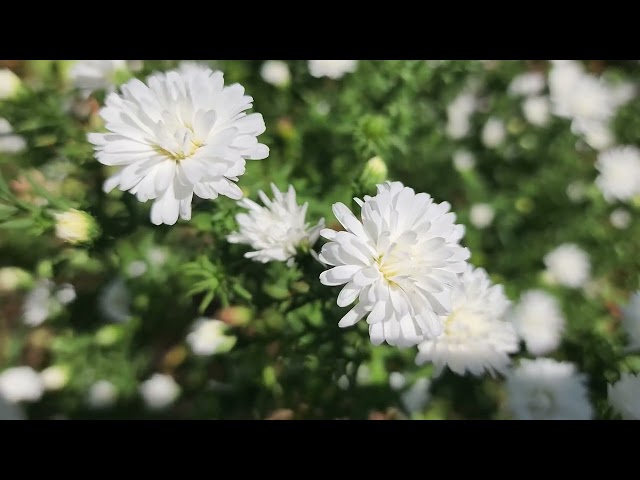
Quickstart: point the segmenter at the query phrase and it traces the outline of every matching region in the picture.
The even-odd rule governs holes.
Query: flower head
[[[523,102],[522,107],[524,115],[527,121],[533,125],[538,126],[543,126],[548,123],[550,116],[550,107],[548,98],[545,96],[532,96],[534,97],[529,97]]]
[[[572,288],[577,288],[582,286],[589,280],[591,267],[589,257],[587,253],[575,244],[571,243],[566,243],[559,246],[547,254],[544,258],[544,263],[552,279],[562,285]]]
[[[26,296],[23,305],[23,320],[26,325],[33,327],[39,326],[47,319],[56,315],[61,311],[62,306],[58,299],[53,294],[55,286],[54,283],[46,279],[39,279]]]
[[[463,90],[447,107],[447,119],[446,132],[448,136],[454,139],[459,139],[464,137],[469,133],[470,127],[470,119],[472,115],[476,110],[478,101],[474,93],[469,90]]]
[[[607,390],[609,403],[621,415],[624,420],[640,420],[640,374],[633,375],[628,373],[622,373],[620,380],[612,385],[608,383]]]
[[[512,95],[533,96],[540,93],[545,87],[545,78],[543,74],[539,72],[526,72],[513,78],[508,88],[508,92]]]
[[[56,213],[54,215],[56,222],[55,228],[57,237],[69,243],[74,244],[84,243],[89,241],[96,235],[98,228],[96,222],[92,216],[85,212],[73,209]]]
[[[621,308],[623,315],[622,327],[627,334],[630,341],[630,346],[636,348],[636,347],[640,348],[640,290],[632,295],[627,305],[626,305]]]
[[[78,60],[72,67],[69,73],[70,79],[75,86],[88,94],[96,90],[112,88],[116,82],[116,77],[119,72],[127,70],[127,64],[126,60]]]
[[[269,60],[264,63],[261,68],[260,73],[264,81],[278,87],[286,87],[290,82],[291,76],[289,68],[286,62],[278,60]]]
[[[91,385],[87,393],[87,397],[86,401],[90,408],[95,409],[102,409],[110,407],[117,401],[118,395],[118,391],[114,384],[106,380],[100,380]]]
[[[621,208],[617,208],[611,212],[609,219],[612,226],[618,229],[626,229],[630,225],[632,218],[631,214],[626,210]]]
[[[560,343],[565,326],[565,320],[558,302],[553,296],[541,290],[529,290],[523,294],[511,314],[512,320],[519,336],[525,343],[528,351],[535,355],[544,355],[556,349]]]
[[[34,402],[39,400],[44,393],[45,387],[39,374],[29,366],[21,366],[7,369],[0,373],[0,396],[9,402],[13,403],[22,402]]]
[[[597,186],[602,192],[605,199],[609,202],[613,202],[617,200],[624,201],[632,200],[636,196],[640,194],[640,149],[634,146],[622,146],[612,148],[599,154],[596,166],[600,173],[595,182]]]
[[[471,170],[474,168],[476,161],[474,155],[470,152],[466,150],[457,150],[454,154],[452,159],[455,169],[461,172],[466,172]]]
[[[272,261],[286,261],[291,264],[296,253],[296,249],[303,244],[310,247],[316,242],[324,225],[324,219],[320,219],[319,223],[310,228],[305,219],[308,203],[299,206],[296,201],[296,192],[291,184],[284,195],[273,183],[271,187],[275,199],[271,201],[262,190],[258,194],[263,203],[264,207],[249,199],[240,200],[239,205],[247,209],[249,213],[241,213],[236,216],[236,220],[240,227],[239,232],[235,232],[226,237],[230,243],[241,243],[250,245],[254,250],[246,253],[245,257],[264,263]]]
[[[356,199],[362,209],[360,220],[342,203],[333,204],[333,213],[347,231],[322,230],[321,235],[330,241],[322,247],[320,258],[325,264],[335,266],[320,275],[321,283],[330,286],[346,284],[338,295],[337,304],[342,307],[358,302],[339,322],[339,327],[348,327],[366,317],[372,343],[378,345],[384,342],[403,347],[414,345],[426,338],[437,336],[444,330],[440,316],[450,314],[451,291],[457,280],[457,274],[464,271],[470,252],[458,244],[464,234],[464,226],[455,224],[456,215],[448,212],[451,206],[446,201],[437,205],[427,193],[418,193],[399,182],[387,182],[378,186],[378,195],[364,197],[364,201]]]
[[[139,387],[139,391],[147,407],[153,410],[158,410],[166,408],[174,402],[180,394],[180,387],[171,376],[164,374],[160,374],[156,373],[150,378],[142,383]]]
[[[40,376],[45,390],[54,391],[62,389],[68,382],[70,378],[70,373],[68,367],[57,365],[53,365],[40,372]]]
[[[328,77],[334,79],[339,79],[347,73],[355,72],[358,62],[357,60],[309,60],[308,63],[309,71],[313,77]]]
[[[486,203],[477,203],[473,204],[470,210],[470,220],[473,226],[479,229],[483,229],[489,226],[493,221],[495,215],[495,211],[491,205]]]
[[[546,358],[539,358],[534,360],[522,359],[518,367],[514,369],[507,375],[506,388],[508,395],[508,404],[515,418],[523,420],[590,420],[594,413],[589,401],[585,375],[578,372],[574,364],[566,362],[560,362]]]
[[[495,148],[501,145],[504,141],[506,137],[506,131],[503,120],[491,116],[486,122],[481,134],[481,138],[484,145],[489,148]]]
[[[235,183],[245,170],[246,159],[262,159],[268,156],[269,149],[255,138],[266,130],[261,114],[246,114],[245,110],[251,108],[253,99],[245,94],[242,85],[223,86],[223,73],[200,67],[182,71],[172,71],[150,75],[146,84],[134,78],[121,87],[122,94],[110,93],[100,114],[105,121],[108,133],[89,133],[89,141],[95,145],[96,157],[102,164],[119,167],[118,171],[105,182],[104,189],[108,192],[116,187],[135,194],[139,201],[154,200],[151,210],[151,221],[155,224],[175,224],[179,216],[188,221],[191,217],[191,204],[193,195],[206,199],[215,199],[221,194],[237,200],[242,197],[242,191]]]
[[[504,372],[510,361],[509,354],[519,351],[518,338],[512,324],[503,318],[510,302],[505,296],[502,285],[492,285],[485,270],[481,268],[474,269],[470,264],[454,288],[452,294],[452,313],[443,319],[444,331],[440,336],[424,341],[418,345],[419,352],[415,362],[420,365],[429,361],[434,363],[438,375],[446,365],[455,373],[463,375],[467,370],[478,377],[486,370],[493,375],[495,371]]]
[[[124,281],[120,278],[115,278],[105,286],[99,296],[98,303],[99,308],[103,315],[109,320],[115,322],[126,322],[130,317],[130,310],[131,296]]]
[[[227,335],[228,326],[223,322],[219,320],[213,320],[205,318],[198,318],[187,337],[187,342],[195,355],[203,356],[207,356],[219,353],[224,353],[230,350],[236,344],[236,337],[231,335]]]

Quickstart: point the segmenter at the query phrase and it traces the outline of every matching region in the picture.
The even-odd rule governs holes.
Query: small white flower
[[[69,73],[70,79],[76,88],[79,88],[88,94],[96,90],[112,88],[116,82],[116,76],[117,72],[127,69],[127,60],[78,60],[72,67]]]
[[[566,243],[559,246],[545,256],[543,260],[548,272],[553,280],[561,285],[572,288],[577,288],[582,286],[589,280],[590,276],[591,266],[588,254],[574,243]]]
[[[630,213],[626,209],[618,208],[611,212],[610,217],[610,221],[613,226],[618,229],[626,229],[630,225],[632,218]]]
[[[94,236],[97,228],[96,223],[92,216],[86,212],[74,209],[70,209],[66,211],[55,213],[54,216],[56,222],[55,229],[57,238],[72,244],[76,244],[86,242]]]
[[[406,384],[406,378],[402,373],[398,372],[391,372],[389,376],[389,384],[392,390],[397,391],[402,390]]]
[[[473,169],[475,165],[476,161],[474,156],[471,152],[464,150],[457,150],[453,156],[453,162],[454,166],[458,171],[463,172],[469,171]]]
[[[420,365],[430,361],[434,363],[438,376],[446,365],[454,372],[462,376],[467,371],[477,376],[481,375],[485,370],[494,375],[496,371],[503,373],[510,362],[509,354],[519,351],[518,338],[512,324],[502,319],[510,303],[504,293],[502,285],[492,285],[485,270],[481,268],[474,268],[469,265],[452,292],[452,313],[444,319],[444,331],[440,336],[426,341],[418,345],[419,352],[415,362]]]
[[[176,400],[180,393],[180,387],[171,376],[163,374],[156,373],[149,379],[143,382],[139,387],[139,391],[146,405],[149,409],[156,410],[164,409],[172,404]]]
[[[326,264],[335,266],[319,275],[321,283],[330,287],[345,284],[338,296],[337,303],[342,308],[359,301],[339,322],[340,327],[350,327],[366,316],[372,343],[378,345],[384,342],[402,347],[412,346],[427,338],[439,335],[444,328],[439,316],[450,314],[451,289],[457,281],[457,274],[464,271],[470,251],[458,245],[464,233],[464,226],[455,224],[456,215],[448,212],[451,204],[444,202],[437,204],[427,193],[418,193],[399,182],[387,182],[378,186],[378,195],[364,197],[364,201],[355,198],[362,211],[359,219],[342,203],[333,204],[333,213],[347,231],[322,230],[320,235],[329,240],[322,248],[319,259]]]
[[[69,372],[67,368],[59,365],[53,365],[40,372],[40,376],[45,389],[49,391],[56,391],[62,389],[69,382]]]
[[[159,247],[152,247],[148,253],[148,259],[151,264],[156,267],[160,267],[164,265],[169,257],[169,255],[166,249]]]
[[[582,181],[576,181],[571,183],[567,185],[566,193],[568,197],[572,202],[577,203],[585,199],[587,192],[587,187]]]
[[[198,318],[187,337],[187,342],[195,355],[203,356],[207,356],[219,353],[224,353],[228,351],[235,345],[236,337],[231,335],[227,335],[228,326],[223,322],[219,320],[213,320],[205,318]]]
[[[249,245],[255,250],[245,253],[245,257],[264,263],[272,261],[286,261],[288,265],[292,264],[298,247],[304,244],[309,247],[313,246],[319,237],[320,231],[324,226],[324,219],[320,219],[319,223],[310,228],[305,219],[308,203],[299,206],[296,201],[296,192],[291,184],[284,195],[275,185],[271,184],[274,200],[270,200],[262,190],[257,193],[263,203],[264,207],[249,199],[244,199],[237,203],[247,209],[249,213],[241,213],[236,216],[236,220],[240,227],[239,232],[234,232],[226,237],[230,243],[240,243]]]
[[[622,327],[627,334],[630,341],[630,346],[633,348],[640,348],[640,291],[633,294],[629,300],[628,304],[621,308],[623,315]]]
[[[130,307],[131,299],[128,288],[122,279],[116,278],[108,283],[103,289],[98,300],[99,308],[103,315],[109,320],[115,322],[126,322],[130,317]]]
[[[460,93],[447,107],[447,120],[446,131],[447,135],[453,139],[460,139],[468,135],[470,128],[470,118],[477,108],[477,99],[474,93],[467,89]]]
[[[290,82],[291,76],[289,68],[286,62],[278,60],[269,60],[264,63],[261,68],[260,73],[264,81],[278,87],[286,87]]]
[[[24,138],[18,135],[13,134],[13,129],[9,122],[5,118],[0,118],[0,153],[16,154],[26,150],[26,142]]]
[[[13,97],[19,90],[21,85],[21,81],[19,77],[9,69],[0,69],[0,100],[8,99]]]
[[[52,294],[55,285],[50,280],[44,279],[39,279],[36,283],[33,289],[26,295],[23,306],[23,320],[26,325],[33,327],[38,326],[50,317],[54,316],[60,312],[61,306],[59,302]]]
[[[491,205],[484,203],[479,203],[472,205],[470,211],[470,220],[473,226],[479,229],[483,229],[489,226],[493,221],[495,215],[495,211]]]
[[[56,290],[55,296],[58,302],[63,305],[68,305],[76,299],[76,292],[74,286],[68,283],[64,283]]]
[[[371,369],[365,364],[361,364],[358,368],[356,374],[356,381],[357,385],[362,386],[368,385],[371,380]]]
[[[600,173],[595,182],[597,186],[602,192],[605,199],[609,202],[614,202],[615,200],[626,201],[632,200],[636,196],[640,194],[640,149],[634,146],[617,146],[599,154],[596,166]]]
[[[538,126],[545,126],[548,122],[550,118],[550,106],[549,99],[545,96],[536,96],[525,99],[522,106],[524,115],[527,121],[533,125]]]
[[[566,362],[560,362],[546,358],[540,358],[533,360],[522,359],[519,366],[507,374],[506,388],[508,395],[508,404],[515,418],[521,420],[590,420],[593,416],[593,410],[589,401],[585,375],[578,372],[574,364]]]
[[[118,396],[118,391],[114,384],[106,380],[100,380],[91,385],[88,391],[86,400],[89,407],[96,410],[108,408],[112,406],[116,403]]]
[[[420,378],[414,382],[414,384],[406,391],[401,396],[401,401],[404,407],[410,414],[414,414],[422,412],[430,400],[430,391],[429,391],[431,383],[429,379],[425,378]]]
[[[610,384],[607,385],[608,400],[610,405],[621,415],[624,420],[640,420],[640,374],[633,375],[629,373],[622,373],[619,381],[612,385]]]
[[[5,420],[25,420],[26,418],[24,413],[21,408],[18,404],[11,403],[4,399],[2,395],[0,395],[0,421]]]
[[[308,67],[311,75],[317,78],[324,77],[328,77],[334,79],[339,79],[347,73],[351,73],[356,70],[358,62],[357,60],[308,60]]]
[[[486,122],[481,134],[481,138],[484,145],[489,148],[495,148],[501,145],[504,141],[506,137],[506,130],[503,121],[495,117],[491,117]]]
[[[0,395],[6,400],[11,403],[23,402],[34,402],[39,400],[43,395],[45,388],[39,374],[29,366],[21,366],[7,369],[0,373]]]
[[[556,349],[560,343],[566,322],[558,302],[553,296],[541,290],[528,290],[521,296],[520,301],[512,311],[512,321],[520,338],[525,342],[528,351],[535,355],[544,355]]]
[[[348,390],[350,383],[349,379],[345,373],[338,378],[337,383],[338,387],[342,390]]]
[[[147,270],[147,265],[144,261],[139,260],[131,262],[128,266],[126,271],[127,275],[131,278],[137,278],[143,275]]]
[[[206,199],[215,199],[221,194],[236,200],[242,198],[242,192],[235,182],[244,174],[247,159],[259,160],[268,157],[269,149],[257,141],[257,136],[266,131],[262,115],[255,113],[248,115],[244,111],[252,107],[252,97],[248,96],[241,85],[224,86],[223,74],[201,66],[182,71],[172,71],[150,75],[146,84],[134,78],[121,87],[122,94],[110,93],[100,114],[106,123],[107,133],[91,133],[87,139],[95,146],[96,157],[100,163],[121,168],[104,183],[104,190],[108,192],[117,187],[136,195],[139,201],[153,200],[150,220],[155,224],[175,224],[179,218],[190,220],[193,195]]]
[[[513,78],[508,88],[508,92],[512,95],[529,96],[533,96],[539,94],[545,87],[545,78],[543,74],[539,72],[526,72]]]

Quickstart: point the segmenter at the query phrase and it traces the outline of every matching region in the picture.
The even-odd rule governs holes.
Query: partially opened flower
[[[264,207],[249,199],[242,199],[238,204],[247,209],[248,213],[241,213],[236,216],[236,220],[240,227],[238,232],[231,233],[226,239],[231,243],[240,243],[250,245],[253,251],[245,253],[245,257],[264,263],[272,261],[286,261],[291,264],[296,253],[296,249],[303,245],[310,247],[316,242],[324,225],[324,219],[320,219],[318,223],[311,227],[305,220],[308,204],[297,205],[295,189],[290,185],[286,193],[280,192],[276,185],[271,184],[274,200],[269,199],[263,191],[257,192],[264,205]]]
[[[139,201],[153,200],[150,220],[155,224],[175,224],[179,217],[186,220],[191,219],[191,206],[193,195],[206,199],[215,199],[221,194],[236,200],[242,198],[242,191],[235,183],[244,172],[246,159],[262,159],[268,157],[269,149],[257,141],[257,136],[265,131],[264,119],[257,113],[247,115],[245,111],[252,107],[252,97],[245,95],[244,88],[238,84],[224,87],[223,73],[203,67],[155,74],[149,77],[146,84],[134,78],[121,87],[122,94],[111,93],[106,100],[106,106],[99,112],[106,123],[107,133],[89,133],[89,141],[95,145],[96,157],[102,164],[119,167],[118,171],[105,182],[104,189],[108,192],[117,187],[135,194]]]
[[[640,374],[633,375],[628,373],[623,373],[619,381],[612,385],[608,383],[607,388],[608,400],[611,406],[621,415],[624,420],[640,420]]]
[[[452,291],[452,313],[443,319],[444,331],[440,336],[426,340],[418,345],[419,352],[415,360],[418,365],[433,361],[438,375],[447,365],[454,373],[462,375],[467,371],[478,376],[486,371],[492,374],[505,371],[510,362],[509,354],[517,352],[519,348],[517,335],[512,324],[503,318],[510,303],[504,293],[502,285],[492,285],[484,269],[480,268],[474,269],[470,264]]]
[[[424,339],[439,335],[444,330],[440,316],[449,315],[451,306],[451,291],[459,273],[464,271],[470,252],[459,244],[464,232],[464,226],[455,224],[456,216],[449,212],[450,206],[446,201],[437,205],[427,193],[418,193],[399,182],[387,182],[378,186],[378,195],[364,197],[364,201],[356,199],[363,211],[358,219],[343,203],[333,204],[333,213],[347,231],[322,230],[321,235],[330,241],[321,248],[320,260],[334,267],[322,273],[319,278],[324,285],[332,286],[345,284],[338,296],[337,304],[344,308],[357,300],[356,304],[339,322],[339,327],[348,327],[366,317],[372,343],[378,345],[384,342],[403,347],[415,345]]]

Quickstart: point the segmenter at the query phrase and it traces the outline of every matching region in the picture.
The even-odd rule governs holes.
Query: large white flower
[[[522,359],[518,367],[509,372],[507,376],[506,386],[509,407],[516,419],[525,420],[590,420],[593,416],[593,410],[588,398],[588,392],[586,386],[586,376],[578,372],[574,364],[566,362],[560,362],[547,358],[539,358],[534,360]]]
[[[39,400],[45,391],[45,387],[39,374],[29,366],[21,366],[7,369],[0,374],[0,395],[9,402],[13,403],[22,402],[34,402]]]
[[[266,130],[261,113],[248,114],[244,111],[252,107],[252,97],[245,95],[242,85],[224,86],[222,71],[214,72],[206,67],[152,74],[147,80],[148,85],[134,78],[121,87],[122,94],[110,93],[100,114],[106,122],[107,133],[89,133],[89,141],[95,145],[97,159],[103,164],[120,167],[119,171],[105,182],[104,189],[108,192],[116,187],[135,194],[139,201],[155,200],[151,209],[151,221],[155,224],[175,224],[179,216],[186,220],[191,219],[191,204],[193,195],[206,199],[215,199],[221,194],[237,200],[242,197],[242,190],[234,183],[245,171],[246,159],[265,159],[270,151],[265,145],[259,144],[256,137]]]
[[[553,281],[565,286],[572,288],[577,288],[582,286],[589,280],[591,267],[589,257],[587,253],[575,244],[571,243],[566,243],[559,246],[547,254],[543,260],[547,270]]]
[[[236,220],[240,227],[239,232],[235,232],[226,237],[230,243],[241,243],[250,245],[255,251],[245,253],[245,257],[264,263],[271,261],[288,261],[290,265],[296,253],[296,248],[304,243],[310,247],[316,242],[324,225],[324,219],[320,219],[319,223],[310,228],[305,219],[308,206],[307,201],[301,206],[297,205],[295,189],[290,185],[287,192],[283,194],[275,185],[271,184],[274,200],[270,200],[262,190],[257,193],[265,206],[261,206],[247,198],[240,200],[239,205],[247,209],[249,213],[241,213],[236,216]]]
[[[631,347],[636,348],[640,348],[640,290],[632,295],[627,305],[626,305],[621,308],[623,316],[622,326],[629,338]]]
[[[358,62],[357,60],[309,60],[307,65],[312,76],[319,78],[320,77],[328,77],[334,79],[340,78],[347,73],[355,72]]]
[[[424,341],[418,345],[419,352],[415,362],[420,365],[430,361],[434,363],[437,376],[447,366],[454,372],[462,376],[467,370],[477,376],[481,375],[485,370],[494,375],[496,371],[503,373],[510,362],[509,354],[517,352],[519,348],[517,335],[512,324],[502,319],[509,305],[509,301],[504,293],[502,285],[492,285],[485,270],[469,265],[452,291],[452,313],[443,319],[444,331],[440,336]]]
[[[640,194],[640,149],[634,146],[619,146],[600,153],[595,165],[601,174],[595,180],[596,185],[602,192],[605,199],[609,202],[613,202],[617,200],[624,201],[632,200],[636,196]]]
[[[72,67],[69,73],[70,80],[78,88],[88,93],[97,90],[111,88],[115,83],[116,73],[127,69],[127,60],[78,60]]]
[[[511,317],[519,337],[525,342],[528,351],[535,355],[543,355],[556,349],[560,343],[566,322],[558,302],[553,296],[541,290],[528,290],[521,296],[520,300],[511,313]]]
[[[194,354],[200,356],[207,356],[219,353],[224,353],[230,350],[236,344],[236,337],[227,334],[228,326],[224,322],[215,319],[199,318],[194,324],[191,331],[188,335],[186,340]]]
[[[444,202],[437,204],[427,193],[418,193],[399,182],[387,182],[378,186],[378,195],[364,197],[364,201],[355,199],[362,209],[360,220],[342,203],[333,204],[333,213],[347,231],[322,230],[321,235],[330,241],[321,248],[320,260],[334,267],[322,273],[319,278],[324,285],[332,286],[346,284],[338,295],[337,304],[343,308],[358,300],[358,302],[339,322],[339,327],[349,327],[366,316],[372,343],[378,345],[384,342],[403,347],[414,345],[426,338],[437,336],[443,332],[442,320],[438,317],[450,314],[452,286],[457,282],[457,274],[464,272],[470,252],[458,244],[464,234],[464,226],[455,224],[456,215],[448,212],[451,204]]]
[[[608,383],[607,390],[609,403],[621,415],[624,420],[640,420],[640,374],[633,375],[628,373],[622,373],[620,380],[612,385]]]

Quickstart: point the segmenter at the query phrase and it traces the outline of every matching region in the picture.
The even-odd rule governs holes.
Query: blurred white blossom
[[[453,139],[460,139],[468,135],[470,128],[470,118],[477,108],[477,99],[474,93],[469,88],[460,93],[447,107],[447,120],[446,131],[447,135]]]
[[[538,126],[545,126],[548,122],[550,118],[550,106],[549,99],[545,96],[535,96],[525,99],[522,106],[524,115],[526,120],[533,125]]]
[[[40,376],[45,389],[49,391],[56,391],[62,389],[68,383],[70,376],[68,368],[60,365],[53,365],[40,372]]]
[[[8,99],[14,97],[20,89],[22,83],[19,77],[9,69],[0,69],[0,100]]]
[[[7,401],[11,403],[24,402],[36,402],[41,398],[45,390],[45,387],[39,374],[29,366],[10,367],[0,373],[0,395]]]
[[[578,246],[572,243],[566,243],[560,245],[546,255],[543,260],[551,279],[561,285],[572,288],[577,288],[582,286],[589,280],[591,268],[590,260],[588,254]]]
[[[519,303],[514,307],[510,315],[519,336],[525,343],[528,351],[535,355],[544,355],[556,349],[561,341],[566,322],[558,301],[548,293],[541,290],[533,289],[525,292],[521,295]]]
[[[224,322],[215,319],[199,318],[194,324],[186,340],[195,355],[204,356],[227,352],[236,344],[236,337],[232,335],[227,334],[228,327]]]
[[[458,171],[463,172],[469,171],[473,169],[475,165],[476,161],[474,155],[470,152],[466,150],[457,150],[453,156],[453,162],[454,166]]]
[[[170,375],[155,373],[149,379],[141,383],[139,387],[139,391],[146,405],[149,409],[156,410],[164,409],[174,403],[180,394],[180,387]]]
[[[640,149],[634,146],[617,146],[599,154],[598,158],[596,162],[596,167],[600,173],[595,182],[597,186],[602,192],[605,199],[609,202],[613,202],[619,200],[624,202],[632,200],[635,196],[640,195]]]
[[[612,385],[608,383],[607,388],[608,400],[613,409],[621,415],[624,420],[640,420],[640,374],[631,374],[626,372],[621,374],[620,380]]]
[[[131,297],[128,289],[124,281],[120,278],[115,278],[106,285],[102,290],[99,296],[98,303],[99,308],[103,315],[109,320],[115,322],[126,322],[130,317],[130,311]]]
[[[282,87],[286,86],[290,83],[291,77],[289,68],[286,62],[278,60],[269,60],[264,62],[261,68],[260,73],[264,81],[278,87]]]
[[[92,384],[87,393],[87,403],[90,408],[95,409],[103,409],[108,408],[114,405],[118,398],[118,391],[114,384],[106,380],[100,380]]]
[[[105,89],[112,89],[116,83],[116,76],[118,72],[127,70],[127,60],[78,60],[72,67],[69,73],[70,80],[74,85],[77,88],[88,94],[96,90]]]
[[[481,138],[484,145],[489,148],[495,148],[501,145],[504,141],[506,137],[506,129],[502,120],[494,117],[490,117],[485,124],[481,134]]]
[[[429,379],[422,377],[413,382],[415,383],[401,395],[401,401],[403,406],[411,415],[421,413],[427,405],[430,399],[430,389],[431,383]]]
[[[545,87],[545,75],[539,72],[527,72],[518,75],[513,78],[508,88],[508,92],[512,95],[529,96],[533,96],[542,92]]]
[[[489,226],[493,221],[495,215],[495,211],[491,205],[484,203],[477,203],[473,204],[470,210],[470,220],[472,225],[479,229],[483,229]]]
[[[626,229],[630,225],[632,218],[630,212],[622,208],[617,208],[611,212],[610,217],[610,221],[613,226],[618,229]]]
[[[334,79],[339,79],[347,73],[351,73],[355,71],[358,64],[358,60],[308,60],[308,67],[311,75],[318,78],[321,77],[328,77]]]

